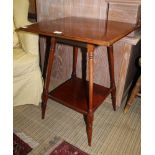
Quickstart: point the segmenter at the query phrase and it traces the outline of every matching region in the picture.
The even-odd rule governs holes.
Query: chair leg
[[[139,77],[136,83],[136,84],[133,89],[130,96],[124,109],[124,113],[126,113],[129,109],[131,105],[132,105],[135,98],[138,94],[140,90],[141,82],[141,77]]]

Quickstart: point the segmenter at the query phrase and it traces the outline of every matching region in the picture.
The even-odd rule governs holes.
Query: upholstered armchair
[[[29,0],[13,0],[13,96],[14,106],[29,104],[33,104],[38,105],[41,100],[41,97],[43,88],[43,84],[42,77],[39,65],[39,58],[38,39],[38,35],[33,34],[24,32],[14,31],[18,28],[32,23],[27,20],[28,16]]]

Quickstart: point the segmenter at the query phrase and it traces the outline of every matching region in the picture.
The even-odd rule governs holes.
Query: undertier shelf
[[[48,96],[52,99],[70,108],[83,114],[87,114],[88,110],[89,100],[89,85],[88,81],[85,81],[79,78],[71,78],[50,92]],[[110,93],[111,91],[110,89],[100,85],[94,83],[93,86],[93,113]]]

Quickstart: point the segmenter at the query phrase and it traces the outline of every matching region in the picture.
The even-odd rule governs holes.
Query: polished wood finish
[[[112,44],[137,28],[136,25],[130,24],[111,21],[95,19],[88,18],[74,17],[68,17],[51,21],[46,21],[33,24],[19,29],[24,31],[36,33],[43,35],[51,36],[51,49],[49,55],[46,74],[42,100],[42,118],[44,118],[46,109],[47,99],[50,98],[59,102],[66,106],[79,112],[85,115],[86,121],[86,127],[88,138],[88,143],[91,147],[92,135],[92,130],[94,114],[95,111],[108,95],[111,93],[112,98],[112,102],[114,110],[116,110],[116,89],[114,75],[114,65],[113,48]],[[88,54],[88,83],[86,80],[80,79],[76,77],[76,69],[78,49],[77,46],[73,47],[73,68],[72,75],[71,79],[67,81],[49,93],[49,85],[51,72],[54,58],[55,48],[56,44],[59,39],[63,39],[81,42],[86,44],[86,49],[87,49],[86,53]],[[109,64],[110,82],[110,88],[107,88],[100,85],[94,83],[94,50],[97,45],[103,45],[107,46],[108,60]],[[53,33],[56,31],[60,31],[62,34]]]
[[[79,0],[50,0],[46,1],[38,0],[36,1],[37,7],[37,18],[39,22],[42,21],[56,19],[65,17],[70,16],[76,16],[81,17],[94,18],[106,20],[108,15],[109,20],[122,21],[136,24],[140,17],[140,0]],[[132,82],[132,78],[135,74],[135,70],[136,66],[133,63],[138,54],[140,55],[139,51],[137,50],[137,46],[139,46],[137,39],[136,33],[132,33],[135,35],[129,37],[127,36],[114,44],[113,46],[114,50],[115,80],[117,92],[116,93],[116,103],[118,108],[122,102],[123,102],[127,93]],[[56,49],[55,57],[55,61],[53,67],[53,73],[51,77],[56,85],[58,85],[63,82],[69,78],[72,72],[72,47],[62,44],[57,44]],[[107,49],[103,46],[101,47],[95,48],[94,57],[94,82],[104,86],[108,87],[110,86],[108,65],[107,56]],[[46,38],[43,36],[41,36],[40,46],[42,69],[43,67],[46,50]],[[82,54],[79,49],[77,65],[77,77],[82,78],[81,70],[82,66],[81,64]],[[107,15],[107,2],[109,2],[109,12]],[[111,103],[110,95],[106,100]],[[133,68],[132,72],[128,73],[129,68]],[[134,58],[131,55],[136,54]],[[86,73],[87,77],[88,80],[88,73]],[[52,88],[52,84],[50,87]]]
[[[114,111],[116,110],[116,89],[114,75],[114,63],[113,50],[113,46],[109,46],[108,48],[107,46],[108,58],[109,66],[110,80],[110,87],[112,91],[111,90],[112,103]]]
[[[93,99],[94,101],[93,94],[94,89],[93,86],[93,73],[94,57],[94,45],[88,44],[87,47],[88,56],[89,72],[89,107],[87,117],[87,126],[86,126],[88,137],[88,142],[89,146],[91,146],[92,134],[93,116],[94,118],[93,109]]]
[[[77,61],[78,51],[78,47],[75,47],[74,45],[73,50],[73,65],[72,78],[75,78],[76,76],[76,69]]]
[[[49,98],[50,98],[68,107],[81,113],[85,115],[87,115],[89,110],[89,82],[87,81],[83,81],[82,79],[78,78],[71,78],[50,92],[49,93]],[[94,89],[93,94],[93,99],[92,112],[96,112],[94,111],[101,105],[104,100],[110,93],[111,92],[109,88],[104,87],[94,83],[93,85]]]
[[[52,69],[53,62],[54,58],[55,47],[56,43],[56,39],[54,37],[52,38],[51,39],[51,49],[49,55],[47,66],[47,70],[45,80],[43,91],[42,100],[42,118],[44,118],[45,114],[46,107],[47,103],[48,95],[49,90],[47,89],[49,89],[50,77]]]
[[[124,23],[115,21],[104,20],[88,18],[78,17],[68,17],[60,19],[39,22],[32,25],[29,25],[25,28],[20,28],[20,30],[22,30],[35,33],[40,33],[38,34],[49,36],[67,39],[77,41],[89,43],[99,45],[109,46],[127,35],[138,28],[135,24]],[[57,34],[53,32],[57,31],[61,32],[61,34]]]

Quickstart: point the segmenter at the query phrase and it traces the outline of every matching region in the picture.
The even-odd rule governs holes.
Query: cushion
[[[30,72],[34,71],[39,68],[39,63],[38,59],[39,59],[38,57],[30,53],[26,53],[22,48],[14,48],[13,51],[13,76],[16,77],[14,76],[19,76],[30,73]]]
[[[13,15],[16,29],[17,28],[18,28],[25,25],[26,20],[27,22],[28,14],[29,4],[29,0],[13,0]]]
[[[33,54],[38,55],[39,51],[38,53],[39,49],[38,42],[38,37],[39,39],[38,35],[31,33],[20,31],[18,34],[20,42],[22,47],[25,52],[29,52]]]
[[[19,45],[19,41],[17,33],[15,30],[14,21],[13,23],[13,47],[18,47]]]

